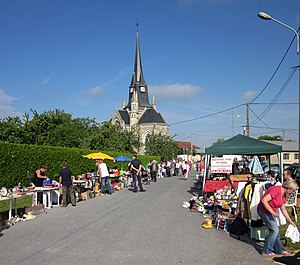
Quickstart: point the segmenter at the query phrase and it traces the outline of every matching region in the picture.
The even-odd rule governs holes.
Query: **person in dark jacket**
[[[73,178],[71,170],[68,167],[67,162],[65,159],[62,163],[62,168],[59,173],[59,187],[62,188],[63,198],[63,207],[67,207],[67,194],[69,194],[71,198],[71,202],[72,206],[76,206],[76,200],[75,195],[73,191]]]
[[[140,160],[138,160],[136,155],[133,155],[132,160],[130,164],[130,168],[132,176],[133,176],[133,180],[134,188],[133,192],[137,192],[137,183],[138,181],[138,185],[141,193],[145,191],[142,186],[141,177],[142,165]]]

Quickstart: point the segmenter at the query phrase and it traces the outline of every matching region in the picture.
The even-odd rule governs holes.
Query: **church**
[[[145,141],[148,134],[156,133],[168,134],[169,130],[169,126],[165,121],[162,116],[156,109],[156,103],[154,95],[152,99],[152,104],[149,103],[148,87],[145,81],[143,72],[138,34],[137,31],[136,36],[136,48],[134,66],[134,70],[129,88],[129,97],[127,105],[124,98],[122,100],[122,109],[116,109],[110,121],[114,124],[119,124],[123,128],[137,132],[141,146],[139,150],[138,149],[139,153],[143,154]]]

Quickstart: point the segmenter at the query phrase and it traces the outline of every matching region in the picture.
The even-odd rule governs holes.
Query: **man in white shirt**
[[[101,191],[102,195],[104,195],[106,194],[106,190],[105,188],[107,187],[109,195],[110,194],[112,194],[112,188],[110,184],[109,175],[108,169],[106,165],[103,161],[104,160],[100,159],[98,161],[97,159],[98,167],[98,171],[99,177],[101,181]]]

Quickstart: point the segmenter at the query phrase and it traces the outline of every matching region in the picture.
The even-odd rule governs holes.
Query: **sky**
[[[109,120],[116,108],[121,108],[123,96],[128,103],[128,91],[134,67],[135,46],[137,27],[137,22],[144,76],[149,88],[150,100],[155,96],[158,110],[170,127],[170,136],[179,141],[191,141],[203,150],[221,138],[227,139],[237,134],[242,134],[246,123],[246,103],[251,103],[249,111],[250,129],[250,136],[256,138],[262,135],[280,135],[286,140],[298,140],[299,86],[299,72],[292,67],[299,65],[296,47],[295,34],[289,29],[274,22],[258,19],[257,13],[262,11],[297,30],[299,26],[299,16],[300,4],[299,0],[140,0],[9,0],[0,0],[0,118],[11,116],[21,116],[33,109],[40,113],[51,110],[59,109],[71,114],[76,118],[94,118],[98,122]],[[276,74],[275,71],[284,57]]]

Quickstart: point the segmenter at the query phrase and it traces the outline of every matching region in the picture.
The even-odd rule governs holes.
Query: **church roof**
[[[156,112],[157,111],[152,108],[148,109],[147,109],[142,116],[139,121],[138,124],[153,123],[159,123],[166,124],[160,113]]]
[[[128,112],[125,110],[118,110],[119,113],[122,119],[125,123],[125,124],[129,124],[130,122],[130,118]]]

